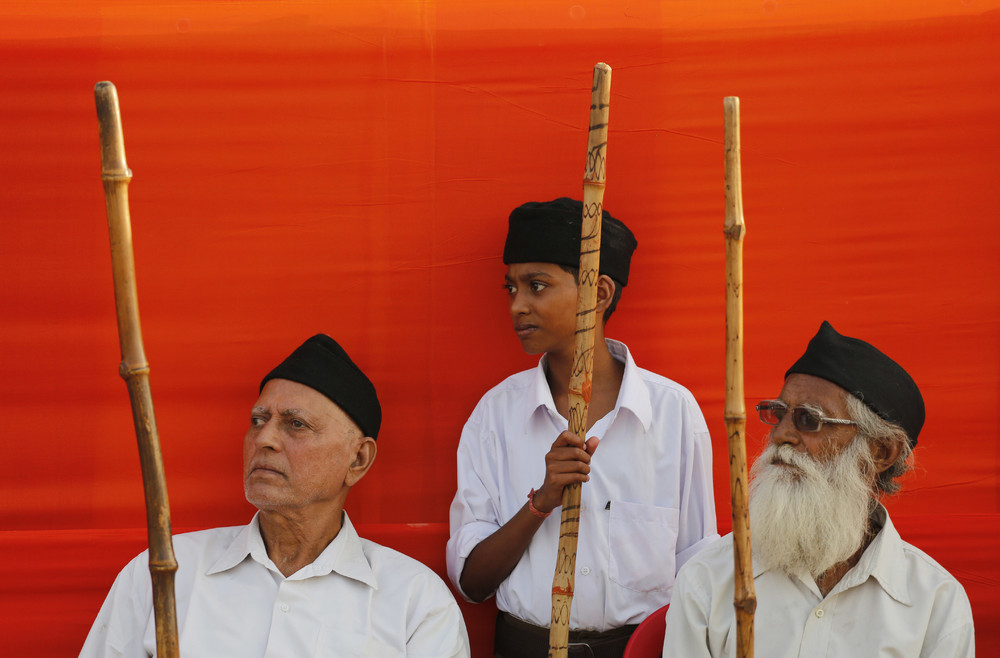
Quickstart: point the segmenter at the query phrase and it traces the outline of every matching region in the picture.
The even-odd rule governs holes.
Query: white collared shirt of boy
[[[607,339],[612,355],[626,366],[616,406],[586,434],[602,439],[592,459],[590,478],[581,488],[582,503],[570,629],[603,631],[637,623],[670,601],[676,569],[705,545],[717,537],[709,433],[703,416],[692,394],[679,384],[636,366],[625,344]],[[558,434],[568,428],[568,421],[557,412],[545,378],[544,356],[537,367],[511,376],[484,395],[463,429],[457,456],[457,492],[450,511],[451,534],[447,548],[448,574],[457,589],[466,558],[476,546],[514,516],[525,503],[526,493],[542,484],[545,467],[544,458]],[[516,567],[495,593],[498,608],[537,626],[549,627],[551,615],[551,589],[559,537],[560,507],[540,527]]]

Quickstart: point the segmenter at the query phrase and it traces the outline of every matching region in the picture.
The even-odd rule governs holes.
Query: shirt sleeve
[[[676,552],[676,570],[700,550],[719,537],[717,531],[712,470],[712,449],[710,435],[702,413],[694,399],[691,395],[685,407],[685,416],[683,426],[682,484]]]
[[[450,535],[446,551],[448,576],[455,587],[466,600],[470,600],[461,588],[460,579],[467,557],[479,543],[497,531],[502,525],[498,511],[499,499],[498,475],[494,469],[495,459],[490,457],[494,443],[480,418],[481,409],[477,408],[463,429],[457,453],[457,490],[450,509]]]
[[[975,658],[975,643],[973,625],[971,618],[968,623],[944,636],[931,653],[925,655],[929,658]]]
[[[671,603],[666,614],[666,625],[662,658],[711,658],[708,640],[708,602],[702,592],[697,592],[689,569],[680,571],[675,582]]]
[[[143,639],[152,615],[152,586],[148,566],[148,553],[144,552],[132,560],[118,575],[96,618],[80,653],[80,658],[149,658],[150,654],[145,650]]]
[[[435,574],[427,592],[420,597],[423,601],[415,608],[414,625],[406,644],[406,653],[409,658],[468,658],[470,654],[469,640],[463,616],[454,598],[443,582]]]
[[[932,619],[929,625],[929,636],[933,637],[932,646],[925,646],[920,654],[921,658],[975,658],[975,633],[971,606],[964,590],[957,581],[953,581],[952,587],[942,588],[945,595],[935,604],[936,612],[944,619],[940,621]]]

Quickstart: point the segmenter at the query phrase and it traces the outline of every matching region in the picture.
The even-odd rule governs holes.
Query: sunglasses
[[[762,423],[776,427],[790,410],[794,427],[801,432],[819,432],[824,423],[848,425],[857,425],[854,421],[842,419],[829,418],[822,415],[814,409],[804,406],[799,406],[789,409],[788,405],[780,400],[765,400],[755,405]]]

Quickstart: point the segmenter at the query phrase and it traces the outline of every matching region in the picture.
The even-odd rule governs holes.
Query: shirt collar
[[[907,563],[904,553],[902,540],[882,505],[878,504],[872,516],[873,522],[881,524],[881,528],[863,554],[858,563],[844,577],[836,588],[845,589],[862,584],[870,577],[874,578],[888,595],[906,606],[912,605],[907,579]]]
[[[648,389],[626,345],[620,341],[605,339],[606,344],[613,358],[626,365],[616,406],[611,415],[612,421],[622,408],[634,414],[648,433],[652,418],[652,406]],[[547,355],[543,355],[534,370],[531,395],[531,411],[525,421],[527,430],[533,416],[541,409],[547,409],[552,417],[559,417],[546,377]]]
[[[618,341],[606,339],[609,350],[614,358],[625,363],[625,371],[616,407],[627,409],[634,414],[648,434],[652,420],[652,405],[649,391],[638,367],[635,363],[626,345]]]
[[[332,572],[361,582],[375,589],[379,587],[370,563],[364,553],[361,540],[345,510],[342,514],[342,526],[339,533],[311,564],[304,567],[287,579],[292,580],[302,580],[307,578],[327,575]],[[257,512],[249,524],[240,530],[231,543],[219,558],[211,565],[206,573],[210,575],[232,569],[244,561],[248,555],[255,561],[274,572],[278,570],[267,554],[260,531],[259,522],[259,512]]]
[[[232,569],[239,564],[249,555],[254,555],[254,559],[259,561],[258,556],[263,554],[266,559],[266,553],[263,549],[263,543],[260,535],[258,521],[259,512],[254,516],[249,524],[241,529],[224,552],[206,571],[206,575],[211,575]]]
[[[881,525],[881,529],[863,553],[857,564],[849,570],[831,592],[831,595],[862,584],[871,577],[875,579],[886,593],[899,602],[908,606],[913,604],[907,584],[906,563],[902,540],[882,504],[878,503],[872,515],[873,522]],[[753,575],[755,579],[770,568],[755,557],[753,564]]]

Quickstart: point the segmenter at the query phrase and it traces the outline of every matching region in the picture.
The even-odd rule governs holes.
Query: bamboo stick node
[[[133,376],[143,374],[147,374],[151,371],[148,363],[146,363],[134,366],[129,366],[125,361],[121,361],[119,368],[119,373],[122,378],[126,380]]]

